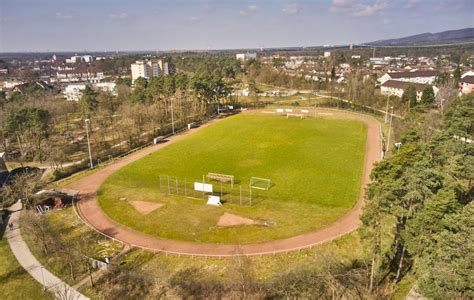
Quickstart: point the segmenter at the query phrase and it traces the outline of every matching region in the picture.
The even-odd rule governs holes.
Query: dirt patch
[[[164,204],[150,202],[142,201],[130,201],[130,204],[141,214],[145,215],[150,213],[157,209],[159,209]]]
[[[226,227],[244,225],[254,225],[258,223],[257,221],[247,218],[236,215],[229,213],[225,212],[219,219],[217,226]]]

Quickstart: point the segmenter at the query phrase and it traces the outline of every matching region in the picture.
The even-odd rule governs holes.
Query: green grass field
[[[5,300],[10,299],[53,299],[51,294],[43,292],[41,285],[32,278],[19,264],[11,251],[8,243],[6,237],[3,237],[0,241],[0,298]]]
[[[367,130],[366,125],[358,121],[317,118],[291,119],[270,115],[248,113],[230,117],[215,124],[123,168],[108,178],[99,191],[99,201],[102,208],[111,218],[125,225],[149,234],[166,238],[200,242],[231,243],[245,243],[283,238],[310,231],[335,221],[353,207],[359,194]],[[167,175],[185,178],[190,182],[200,179],[209,172],[235,175],[235,180],[247,188],[251,176],[271,178],[273,187],[267,191],[253,191],[255,202],[252,207],[241,206],[234,202],[225,203],[223,207],[208,206],[201,200],[160,193],[159,175]],[[276,226],[241,226],[229,228],[216,227],[216,222],[225,211],[256,220],[273,222]],[[138,200],[162,203],[163,207],[147,215],[141,215],[129,204],[133,200]],[[124,197],[129,201],[118,200]]]

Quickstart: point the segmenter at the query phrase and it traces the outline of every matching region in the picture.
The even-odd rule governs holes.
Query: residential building
[[[61,70],[56,72],[56,80],[61,83],[85,82],[95,83],[103,81],[105,77],[103,72],[92,68],[78,68],[73,70]]]
[[[93,85],[93,88],[112,94],[113,96],[117,96],[116,83],[114,82],[101,82]]]
[[[84,55],[83,57],[82,55],[82,60],[87,63],[89,63],[93,61],[93,57],[90,55]]]
[[[148,78],[148,70],[147,65],[145,61],[136,61],[135,63],[131,64],[132,82],[141,77],[142,78]]]
[[[377,80],[383,85],[386,81],[391,80],[416,83],[425,84],[433,84],[437,75],[438,75],[438,71],[434,70],[414,70],[416,71],[400,72],[390,72],[385,74]]]
[[[239,53],[241,54],[236,54],[236,59],[242,61],[246,61],[252,59],[257,59],[257,53]]]
[[[31,81],[33,82],[29,82],[23,83],[14,87],[13,90],[15,92],[23,93],[27,92],[30,87],[33,86],[34,88],[38,88],[44,91],[49,91],[53,90],[53,86],[44,81]]]
[[[324,57],[327,58],[329,58],[331,56],[331,52],[329,51],[325,51],[324,53]]]
[[[75,55],[68,59],[66,59],[66,63],[71,63],[69,64],[84,62],[89,63],[93,61],[93,56],[89,55],[77,56],[79,55]]]
[[[459,83],[460,91],[461,94],[468,94],[474,92],[474,75],[467,75],[463,77],[462,77]]]
[[[384,95],[392,95],[400,97],[402,97],[404,90],[409,86],[414,86],[416,90],[417,96],[417,101],[419,101],[420,100],[424,89],[428,84],[416,83],[404,81],[392,80],[386,80],[381,86],[381,94]],[[434,86],[433,87],[433,88],[435,95],[438,93],[438,88]]]
[[[465,73],[461,75],[461,79],[467,76],[474,76],[474,71],[467,71],[469,72],[465,72]]]
[[[373,58],[369,58],[370,63],[371,63],[374,67],[375,68],[387,65],[390,62],[386,61],[383,57],[371,57]]]
[[[21,85],[25,82],[19,80],[13,79],[5,81],[4,81],[2,85],[2,89],[12,89],[17,86],[20,85]]]
[[[64,90],[63,93],[67,101],[79,101],[82,95],[82,91],[85,89],[88,84],[86,83],[73,83],[67,85]],[[96,90],[100,90],[106,92],[108,92],[115,96],[117,95],[116,86],[117,85],[113,82],[98,82],[100,83],[95,83],[91,85],[92,88]]]
[[[87,84],[85,83],[73,83],[75,84],[70,84],[66,86],[64,91],[63,92],[65,97],[67,101],[78,101],[80,100],[82,91],[86,88]]]
[[[133,83],[137,79],[141,77],[147,79],[154,77],[158,77],[161,75],[169,75],[169,70],[168,63],[161,60],[149,60],[145,61],[141,60],[137,61],[131,65],[132,81]]]

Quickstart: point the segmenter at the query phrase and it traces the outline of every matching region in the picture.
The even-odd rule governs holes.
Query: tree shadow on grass
[[[1,285],[8,282],[9,281],[17,279],[20,280],[22,279],[20,277],[25,275],[28,273],[20,266],[18,266],[4,274],[0,275],[0,285]]]

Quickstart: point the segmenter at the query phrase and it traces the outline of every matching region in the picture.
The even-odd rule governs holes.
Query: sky
[[[474,27],[474,0],[271,0],[176,0],[172,1],[152,0],[0,0],[0,52],[29,51],[107,51],[213,49],[307,46],[354,44],[429,32]]]

